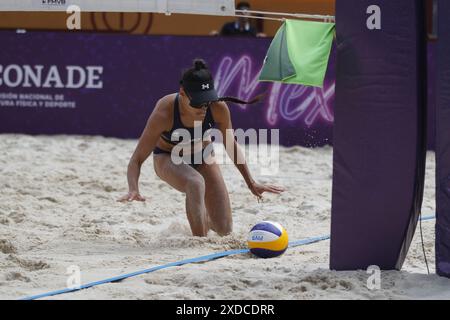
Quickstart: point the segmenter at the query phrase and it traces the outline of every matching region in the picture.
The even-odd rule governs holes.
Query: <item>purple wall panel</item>
[[[0,132],[12,132],[36,134],[94,134],[126,138],[138,138],[148,115],[159,97],[176,90],[181,69],[189,65],[193,57],[204,57],[211,65],[222,93],[244,97],[249,97],[257,93],[267,92],[264,103],[250,107],[232,106],[233,122],[237,128],[280,128],[280,143],[284,145],[320,146],[332,143],[332,125],[334,120],[335,62],[335,51],[331,56],[330,65],[323,90],[292,85],[257,83],[256,76],[260,69],[271,39],[263,39],[200,37],[136,36],[116,34],[31,32],[21,35],[10,31],[0,31],[0,41],[3,45],[0,51]],[[44,66],[43,74],[52,66],[56,66],[64,78],[67,65],[83,66],[92,65],[104,67],[101,79],[103,85],[101,89],[80,88],[76,89],[60,88],[24,87],[22,83],[16,87],[7,86],[4,82],[4,69],[11,65]],[[76,108],[8,107],[8,103],[17,103],[2,95],[9,93],[26,93],[63,95],[64,101],[76,103]],[[432,121],[435,103],[434,82],[434,68],[430,68],[429,86],[430,116]],[[429,44],[429,64],[435,63],[435,44]],[[429,148],[434,149],[434,135],[429,134]],[[434,132],[434,122],[430,121],[429,131]],[[15,77],[14,70],[9,70],[9,77]]]
[[[440,0],[438,4],[439,8],[439,26],[437,82],[437,98],[436,121],[436,213],[437,217],[436,224],[436,270],[439,275],[450,277],[450,25],[447,18],[450,14],[450,2],[447,0]]]
[[[2,45],[0,52],[0,132],[12,132],[36,134],[90,134],[128,138],[138,138],[148,116],[158,99],[164,95],[177,91],[182,69],[189,67],[194,58],[201,57],[208,62],[215,76],[219,92],[224,95],[232,95],[247,99],[265,91],[266,97],[262,103],[250,106],[231,105],[234,128],[280,128],[280,142],[284,145],[321,146],[330,143],[332,132],[334,93],[334,59],[332,59],[323,90],[301,86],[259,83],[257,78],[271,39],[203,37],[155,36],[134,36],[119,34],[66,33],[48,32],[30,32],[22,35],[9,31],[0,31],[0,41]],[[103,68],[96,83],[102,88],[67,88],[67,66],[87,67],[92,66]],[[25,100],[7,98],[9,93],[47,94],[53,99],[58,95],[64,102],[75,104],[75,108],[22,107],[14,105]],[[24,65],[29,65],[36,71],[37,66],[43,65],[40,87],[27,87],[24,79],[16,83],[17,71],[14,66],[24,69]],[[50,88],[43,87],[51,66],[57,68],[65,88],[57,88],[58,82],[50,82]],[[74,84],[80,81],[79,72],[74,72]]]
[[[330,265],[332,269],[343,270],[364,269],[371,265],[377,265],[383,269],[400,269],[415,230],[422,199],[425,162],[426,103],[425,99],[426,81],[426,47],[423,41],[423,3],[419,0],[336,0],[337,34],[337,78],[334,132],[334,160]],[[377,5],[381,11],[381,30],[369,30],[366,23],[370,15],[366,12],[370,5]]]

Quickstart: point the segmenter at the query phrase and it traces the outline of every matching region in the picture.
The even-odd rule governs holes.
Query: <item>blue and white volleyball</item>
[[[286,250],[288,246],[288,236],[287,232],[279,223],[268,221],[262,221],[254,226],[250,231],[248,238],[248,246],[251,252],[255,255],[261,258],[271,258],[279,256],[283,254]]]

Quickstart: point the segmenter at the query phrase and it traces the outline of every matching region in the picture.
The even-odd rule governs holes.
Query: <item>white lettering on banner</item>
[[[66,1],[64,0],[43,0],[42,3],[44,5],[65,5],[66,3]]]
[[[19,94],[8,92],[6,93],[0,93],[0,107],[10,107],[33,108],[59,108],[72,109],[77,107],[76,101],[70,100],[66,98],[64,94],[53,94],[31,93],[19,93]]]
[[[43,85],[44,88],[53,88],[51,87],[60,88],[64,88],[64,86],[61,80],[58,70],[56,66],[52,66],[47,76],[46,80]],[[54,83],[54,85],[51,84]]]
[[[63,70],[55,65],[47,67],[43,65],[22,65],[13,64],[4,66],[0,64],[0,87],[4,86],[13,88],[17,87],[32,88],[30,87],[41,88],[60,88],[77,89],[81,88],[96,89],[103,89],[103,84],[102,77],[104,66],[75,66],[73,65],[65,66]]]
[[[74,89],[81,88],[84,84],[86,80],[86,74],[84,71],[84,69],[78,66],[67,66],[68,78],[66,88],[72,88]],[[76,80],[74,80],[75,72],[78,73],[79,78],[77,83],[73,82]]]
[[[30,80],[33,82],[34,86],[39,86],[41,82],[42,76],[42,71],[44,67],[43,65],[36,65],[35,67],[35,71],[31,66],[27,65],[24,65],[23,68],[25,72],[24,73],[24,81],[22,86],[25,87],[32,87]]]
[[[10,65],[5,68],[4,73],[5,77],[4,82],[7,86],[12,87],[17,87],[22,82],[23,78],[23,73],[21,68],[17,65]],[[12,70],[14,70],[15,71],[15,81],[11,80],[14,78],[12,75]]]
[[[87,67],[88,75],[88,79],[86,87],[87,88],[101,89],[103,86],[103,82],[98,80],[100,80],[100,76],[103,72],[103,67],[101,66],[89,66]]]

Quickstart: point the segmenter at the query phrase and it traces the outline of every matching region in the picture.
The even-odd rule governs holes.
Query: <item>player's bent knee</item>
[[[205,191],[205,181],[203,177],[199,175],[199,176],[192,177],[187,180],[186,185],[186,191],[189,192],[199,192],[203,194]]]

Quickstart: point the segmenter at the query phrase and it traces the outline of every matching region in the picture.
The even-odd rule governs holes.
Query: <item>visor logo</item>
[[[202,90],[210,89],[210,85],[208,84],[202,84]]]

